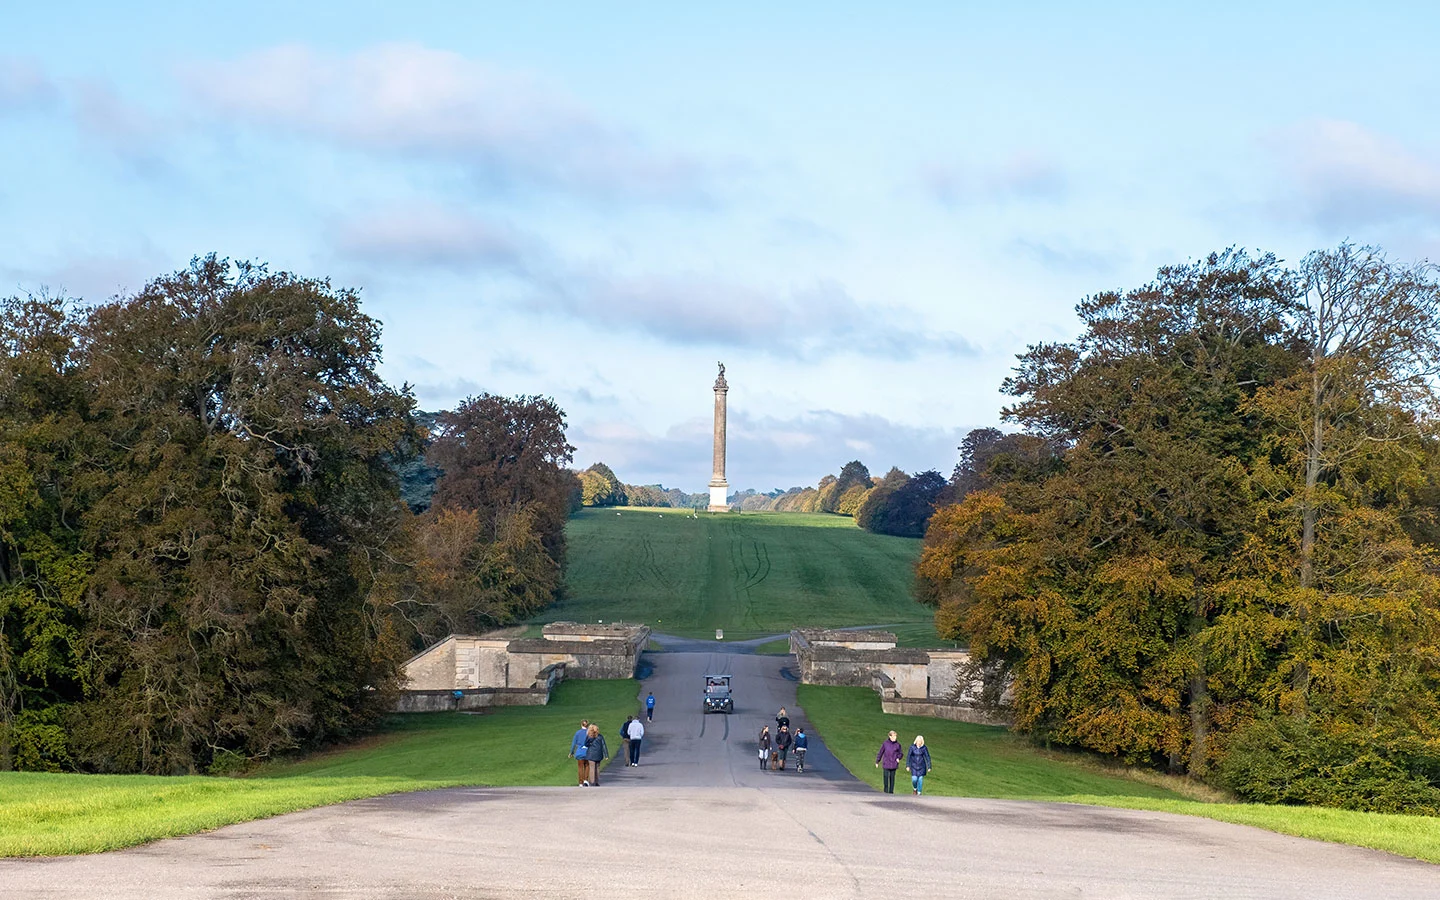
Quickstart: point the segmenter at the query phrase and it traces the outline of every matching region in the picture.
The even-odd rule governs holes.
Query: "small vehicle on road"
[[[706,714],[713,712],[722,712],[728,714],[733,712],[733,700],[731,692],[731,676],[727,674],[711,674],[705,676],[705,684],[703,704],[703,710]]]

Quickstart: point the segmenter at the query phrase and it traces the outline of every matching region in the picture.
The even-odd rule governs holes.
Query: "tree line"
[[[88,305],[45,296],[0,300],[0,768],[153,773],[223,771],[251,760],[348,737],[367,727],[388,707],[404,658],[438,636],[508,622],[548,605],[561,589],[565,516],[580,503],[562,411],[549,398],[480,395],[447,412],[417,417],[410,391],[380,378],[380,325],[362,313],[355,293],[320,281],[208,256],[130,296]],[[427,478],[434,501],[411,509],[401,497],[401,473]]]
[[[661,484],[647,485],[624,484],[611,468],[603,462],[598,462],[577,473],[581,488],[581,504],[586,507],[638,507],[692,509],[705,509],[709,502],[709,494],[689,493],[677,488],[666,489]]]
[[[1377,249],[1346,244],[1286,267],[1276,257],[1233,250],[1164,269],[1141,288],[1097,294],[1078,304],[1082,333],[1072,342],[1033,344],[1002,388],[1014,400],[1002,413],[1021,433],[984,435],[972,448],[962,496],[939,506],[928,527],[916,580],[943,636],[967,640],[975,659],[1010,678],[1017,726],[1038,738],[1212,780],[1250,800],[1440,814],[1440,441],[1435,376],[1440,370],[1440,289],[1432,266],[1396,264]]]
[[[834,514],[852,516],[861,528],[874,533],[918,538],[922,536],[936,505],[952,495],[960,469],[948,481],[938,471],[930,470],[910,475],[893,466],[883,477],[874,477],[862,462],[853,460],[843,465],[838,474],[823,476],[815,487],[793,487],[787,490],[778,489],[765,493],[749,490],[737,492],[731,499],[732,505],[742,511],[771,511]]]

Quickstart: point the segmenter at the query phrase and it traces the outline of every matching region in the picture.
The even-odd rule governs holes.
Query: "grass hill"
[[[584,509],[568,523],[567,598],[544,613],[544,620],[642,621],[661,631],[695,637],[713,636],[715,628],[724,628],[728,637],[743,638],[785,631],[794,626],[893,625],[906,643],[936,643],[932,610],[912,599],[913,565],[921,547],[919,540],[871,534],[856,527],[852,517],[793,513],[710,514],[670,509]]]

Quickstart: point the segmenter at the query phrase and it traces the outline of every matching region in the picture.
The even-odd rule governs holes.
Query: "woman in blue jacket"
[[[929,773],[933,767],[928,749],[925,745],[923,736],[917,735],[907,754],[906,770],[911,774],[912,787],[914,795],[920,795],[923,790],[923,782],[925,775]]]

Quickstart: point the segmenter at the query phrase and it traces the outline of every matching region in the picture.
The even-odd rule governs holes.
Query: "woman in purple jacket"
[[[887,738],[882,744],[876,759],[876,766],[883,769],[884,775],[884,792],[893,794],[896,772],[899,766],[902,755],[902,748],[898,741],[896,731],[890,731]]]

